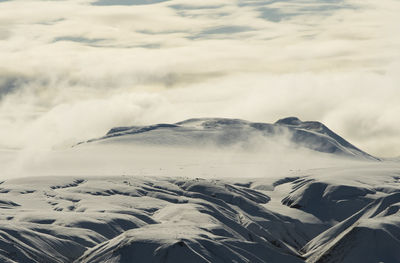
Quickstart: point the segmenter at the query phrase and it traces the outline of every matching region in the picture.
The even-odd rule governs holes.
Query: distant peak
[[[298,125],[302,123],[302,122],[299,118],[295,117],[286,117],[288,118],[279,119],[279,120],[275,122],[275,124],[292,125]]]
[[[107,139],[115,141],[125,142],[129,141],[143,143],[166,145],[185,145],[190,146],[197,145],[196,147],[208,142],[212,144],[223,146],[238,143],[247,143],[253,138],[258,138],[260,135],[272,141],[276,136],[287,132],[289,136],[289,140],[298,146],[308,148],[319,152],[340,154],[349,156],[380,160],[362,151],[332,131],[319,121],[302,121],[296,117],[287,117],[279,120],[273,124],[251,122],[239,119],[223,118],[200,118],[190,119],[172,124],[167,124],[163,123],[145,126],[133,126],[112,128],[105,136],[95,139],[88,140],[87,142],[103,141]],[[119,136],[128,136],[123,139]]]

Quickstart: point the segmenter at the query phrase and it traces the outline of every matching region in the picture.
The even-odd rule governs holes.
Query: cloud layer
[[[295,115],[306,120],[320,120],[343,136],[370,153],[382,156],[400,155],[400,124],[396,119],[399,113],[400,37],[399,19],[400,3],[394,0],[372,1],[343,0],[321,1],[252,1],[185,1],[181,0],[159,1],[130,0],[64,1],[17,1],[0,1],[0,59],[0,147],[55,147],[102,135],[112,126],[174,121],[199,116],[234,117],[271,122],[288,115]]]

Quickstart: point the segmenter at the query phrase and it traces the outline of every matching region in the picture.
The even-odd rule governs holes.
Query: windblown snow
[[[261,137],[265,143],[272,140],[282,139],[287,143],[291,143],[291,147],[302,147],[321,152],[367,159],[377,159],[357,148],[332,131],[320,122],[312,121],[303,122],[295,117],[289,117],[279,120],[275,124],[263,123],[258,123],[237,119],[215,118],[190,119],[173,124],[159,124],[147,126],[117,127],[110,130],[107,135],[98,139],[89,140],[88,142],[104,141],[140,143],[163,145],[189,145],[210,144],[220,146],[234,145],[239,143],[250,144],[256,140],[257,144],[260,143]]]
[[[292,116],[272,124],[257,123],[233,119],[193,119],[173,124],[113,128],[104,137],[80,144],[70,149],[45,155],[41,161],[29,167],[32,174],[26,171],[19,177],[2,179],[0,186],[0,262],[105,262],[110,263],[123,262],[310,262],[380,262],[391,263],[400,262],[400,163],[395,160],[381,160],[366,153],[351,144],[319,122],[303,122]]]

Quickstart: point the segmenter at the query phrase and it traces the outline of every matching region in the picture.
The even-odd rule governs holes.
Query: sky
[[[81,141],[104,135],[111,128],[117,126],[175,122],[194,117],[217,117],[240,118],[252,121],[274,122],[283,117],[296,116],[303,120],[318,120],[351,142],[369,153],[383,157],[400,156],[400,9],[400,0],[322,0],[318,1],[302,0],[279,1],[275,0],[204,0],[200,1],[176,0],[76,0],[62,1],[0,0],[0,149],[52,149],[69,146]]]

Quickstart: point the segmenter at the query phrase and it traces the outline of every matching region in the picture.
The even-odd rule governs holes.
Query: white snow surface
[[[375,262],[400,263],[400,162],[396,160],[378,161],[374,158],[356,158],[352,155],[326,153],[305,147],[292,149],[292,143],[279,148],[275,143],[253,140],[249,143],[224,145],[201,141],[195,145],[192,132],[187,135],[190,147],[182,143],[182,131],[171,137],[171,127],[164,127],[157,143],[151,140],[155,134],[126,134],[79,145],[70,149],[46,152],[32,156],[25,153],[2,152],[0,160],[5,172],[0,184],[0,262],[113,262],[289,262]],[[203,119],[177,124],[187,129],[191,125],[200,135],[199,128],[222,137],[216,128],[206,130]],[[304,125],[292,118],[283,125]],[[238,124],[243,130],[243,120]]]
[[[198,147],[199,144],[203,145],[223,147],[235,145],[241,147],[254,149],[263,146],[274,144],[294,148],[304,148],[319,152],[360,159],[378,160],[376,158],[360,150],[332,131],[323,124],[315,121],[302,121],[296,117],[287,117],[279,120],[273,124],[266,123],[252,122],[238,119],[218,118],[204,118],[190,119],[173,124],[158,124],[146,126],[117,127],[112,129],[104,136],[100,138],[87,141],[88,142],[111,143],[136,143],[156,145],[168,145],[191,146]]]

